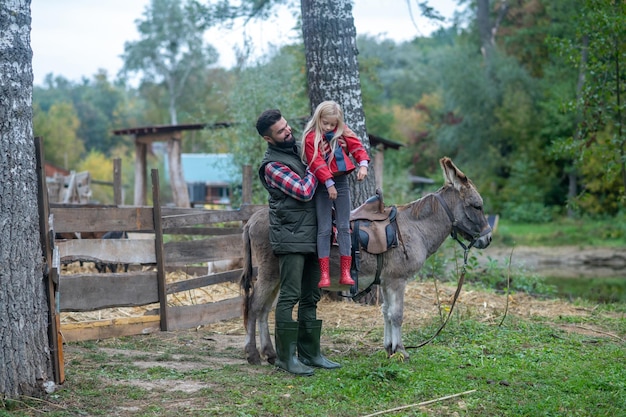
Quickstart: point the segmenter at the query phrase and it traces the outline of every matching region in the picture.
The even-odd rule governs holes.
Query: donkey
[[[448,236],[459,236],[471,242],[469,247],[485,248],[491,243],[491,230],[483,210],[483,200],[473,183],[454,164],[450,158],[445,157],[440,160],[445,182],[439,190],[420,199],[397,207],[397,223],[402,239],[403,245],[390,249],[383,254],[383,266],[380,281],[383,299],[382,309],[384,325],[384,346],[388,356],[400,354],[406,359],[410,359],[402,341],[403,303],[407,281],[415,276],[429,256],[435,253]],[[261,353],[270,363],[274,363],[276,353],[272,344],[268,324],[268,317],[279,290],[279,265],[269,243],[269,223],[268,210],[259,210],[252,215],[243,229],[244,265],[240,283],[243,294],[243,316],[246,329],[245,350],[249,364],[261,364],[261,357],[256,345],[256,326],[258,321]],[[377,256],[361,251],[361,260],[358,283],[366,285],[368,279],[372,283],[377,267]],[[257,280],[253,284],[252,257],[253,252],[258,266]],[[337,261],[331,266],[331,277],[338,276],[339,266]],[[330,256],[337,260],[339,256]]]

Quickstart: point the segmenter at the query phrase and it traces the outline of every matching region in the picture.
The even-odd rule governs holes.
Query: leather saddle
[[[397,247],[398,243],[398,229],[396,221],[397,208],[395,206],[385,207],[381,190],[377,189],[376,194],[368,199],[360,206],[351,211],[350,218],[353,240],[353,250],[357,250],[361,248],[367,252],[373,254],[380,254],[385,252],[391,248]]]

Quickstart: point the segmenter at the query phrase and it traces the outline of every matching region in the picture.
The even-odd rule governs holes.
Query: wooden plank
[[[221,236],[225,235],[238,234],[240,235],[243,231],[243,227],[182,227],[178,228],[164,229],[164,234],[179,235]]]
[[[166,273],[178,272],[182,272],[188,275],[194,276],[197,275],[205,275],[208,269],[206,265],[204,266],[190,266],[184,265],[186,266],[172,266],[166,265],[165,269]]]
[[[163,216],[163,220],[162,225],[164,230],[182,227],[235,221],[246,221],[255,211],[268,208],[264,205],[246,205],[237,210],[209,210],[199,211],[195,210],[188,213],[179,212],[183,214],[174,214]]]
[[[182,306],[173,306],[169,307],[169,330],[178,330],[194,328],[199,326],[239,317],[241,316],[242,302],[242,297],[236,297],[212,303],[198,305]]]
[[[157,289],[157,272],[147,271],[148,272],[121,273],[83,274],[60,276],[60,311],[92,311],[104,308],[138,306],[155,303],[159,301]]]
[[[124,231],[150,231],[154,229],[154,223],[152,215],[152,208],[146,207],[116,207],[90,207],[56,208],[52,207],[50,210],[53,215],[54,221],[54,230],[59,233],[70,232]]]
[[[156,263],[155,248],[155,243],[153,240],[141,239],[75,239],[71,240],[59,241],[57,243],[62,263],[77,261],[99,261],[107,263],[150,264]]]
[[[241,235],[228,235],[200,240],[173,242],[169,242],[165,244],[165,260],[168,265],[181,265],[220,260],[233,258],[242,256],[242,239]]]
[[[159,315],[149,315],[140,317],[120,318],[80,323],[61,324],[61,331],[64,342],[75,342],[79,341],[103,339],[117,337],[147,334],[159,331]]]
[[[174,282],[167,285],[167,294],[171,294],[183,291],[191,290],[211,285],[227,282],[235,282],[240,279],[243,269],[237,269],[229,271],[187,279],[188,280]]]

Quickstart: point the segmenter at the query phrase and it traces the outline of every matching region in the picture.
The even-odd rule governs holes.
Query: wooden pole
[[[114,193],[114,204],[118,206],[122,204],[122,182],[121,171],[122,167],[120,158],[115,158],[113,161],[113,175],[114,179],[113,183]]]
[[[161,211],[159,189],[159,178],[157,169],[152,169],[151,173],[152,179],[153,211],[153,218],[155,237],[155,251],[157,267],[157,273],[158,295],[160,307],[160,325],[161,331],[168,331],[168,321],[167,296],[165,264]]]
[[[242,205],[247,204],[251,204],[252,200],[252,170],[251,165],[247,164],[243,166],[242,175],[243,175],[242,182]]]
[[[146,206],[146,184],[147,162],[147,144],[140,142],[135,137],[135,146],[136,150],[135,161],[135,177],[134,200],[134,206]]]
[[[50,226],[49,217],[49,204],[44,166],[43,141],[39,136],[35,138],[37,172],[38,182],[38,197],[39,217],[40,239],[43,253],[46,263],[44,278],[46,286],[48,307],[48,334],[53,374],[55,383],[61,384],[65,381],[64,366],[63,343],[62,337],[60,333],[60,316],[57,311],[58,287],[59,282],[58,275],[58,268],[54,268],[53,261],[54,232]]]

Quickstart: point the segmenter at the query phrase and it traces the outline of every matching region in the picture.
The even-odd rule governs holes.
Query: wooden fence
[[[156,315],[122,320],[118,319],[106,320],[95,323],[61,324],[63,341],[76,341],[145,333],[160,329],[164,331],[191,328],[241,315],[241,301],[239,296],[221,301],[198,305],[172,306],[167,303],[168,295],[221,283],[236,281],[241,273],[241,268],[211,275],[206,274],[182,281],[166,283],[166,270],[199,270],[192,265],[206,265],[201,269],[207,272],[206,263],[227,259],[242,258],[242,225],[254,211],[265,206],[244,205],[237,210],[162,209],[159,203],[158,190],[158,171],[152,170],[154,207],[93,207],[50,205],[54,233],[79,233],[103,231],[121,231],[152,234],[155,239],[77,239],[58,241],[54,249],[58,265],[75,261],[111,264],[152,265],[149,271],[130,268],[129,272],[76,274],[68,275],[59,274],[59,311],[64,312],[83,312],[109,308],[141,306],[158,303]],[[164,235],[192,235],[197,238],[191,240],[174,239],[164,244]],[[216,223],[230,226],[215,227]]]
[[[239,280],[242,270],[236,269],[214,274],[207,274],[206,263],[242,257],[242,226],[255,211],[267,207],[244,204],[238,210],[217,210],[165,208],[160,205],[158,170],[152,170],[153,207],[49,204],[40,174],[40,208],[43,247],[48,266],[47,275],[51,312],[50,346],[53,353],[56,383],[64,381],[62,342],[80,341],[192,328],[242,315],[240,295],[219,301],[190,305],[173,305],[167,300],[178,293],[205,287]],[[60,312],[86,312],[121,307],[147,306],[153,304],[159,306],[150,313],[142,316],[70,323],[60,323]],[[63,265],[76,261],[106,264],[130,264],[129,272],[63,274]],[[75,234],[107,231],[124,231],[136,234],[149,234],[149,239],[78,239],[54,240],[56,234]],[[166,273],[177,270],[205,272],[177,282],[166,282]],[[244,170],[243,201],[249,201],[251,176],[247,166]]]

